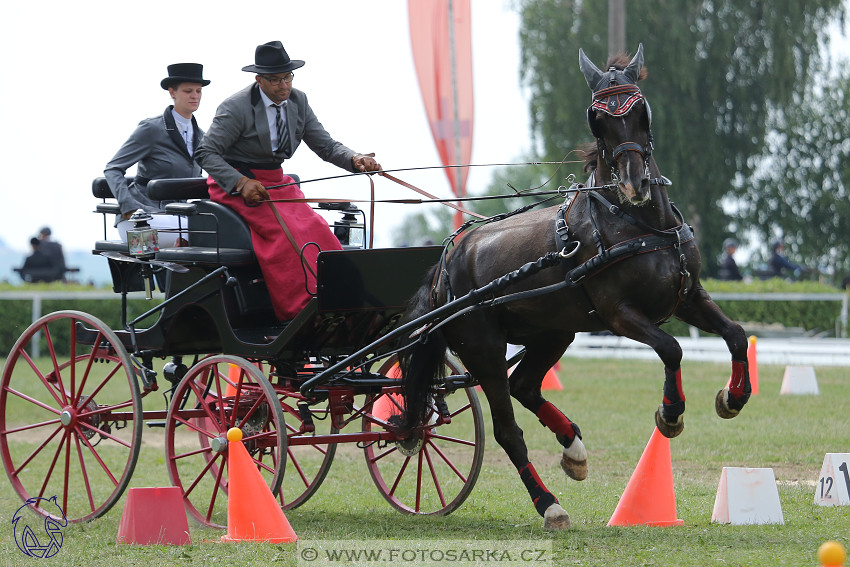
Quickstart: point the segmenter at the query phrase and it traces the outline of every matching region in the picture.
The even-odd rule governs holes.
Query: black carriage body
[[[254,359],[291,362],[303,361],[312,356],[334,357],[348,355],[396,327],[411,297],[420,286],[427,271],[438,261],[442,248],[438,246],[326,251],[319,254],[317,271],[318,283],[317,294],[293,320],[283,323],[276,319],[260,267],[253,252],[250,231],[244,221],[231,209],[208,199],[177,205],[190,213],[185,216],[191,246],[158,250],[151,262],[136,262],[126,258],[127,246],[124,242],[98,241],[94,253],[119,253],[122,257],[108,256],[115,291],[120,293],[142,290],[146,270],[151,270],[157,286],[164,292],[164,304],[133,324],[133,328],[115,331],[128,351],[154,356],[183,356],[223,353]],[[205,185],[194,180],[187,197],[204,197]],[[103,182],[95,181],[95,195],[104,196]],[[181,266],[185,271],[169,269],[168,265]]]

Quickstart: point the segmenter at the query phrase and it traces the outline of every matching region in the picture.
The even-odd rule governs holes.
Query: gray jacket
[[[310,107],[303,91],[292,89],[286,108],[291,151],[288,155],[273,150],[266,111],[261,98],[258,85],[254,83],[223,101],[217,110],[211,125],[202,142],[195,152],[196,160],[218,184],[225,191],[232,192],[246,169],[255,169],[258,164],[263,169],[279,167],[284,160],[290,158],[302,140],[322,159],[350,172],[355,171],[351,161],[356,152],[333,139],[318,120]]]
[[[172,112],[173,106],[169,106],[162,115],[143,120],[106,166],[104,173],[110,188],[120,204],[122,214],[141,208],[149,212],[162,212],[165,201],[152,201],[147,194],[147,182],[152,179],[198,177],[202,174],[201,168],[189,154],[184,141],[177,129]],[[197,148],[204,134],[193,117],[193,147]],[[134,164],[138,164],[135,180],[128,184],[125,178],[125,171]]]

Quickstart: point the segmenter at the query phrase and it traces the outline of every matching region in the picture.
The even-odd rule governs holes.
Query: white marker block
[[[815,503],[822,506],[843,506],[850,505],[850,472],[848,468],[850,464],[850,453],[826,453],[815,491]]]
[[[780,391],[780,394],[819,394],[819,390],[814,368],[811,366],[786,366]]]
[[[779,498],[778,490],[773,470],[768,468],[723,467],[711,519],[712,522],[736,525],[757,524],[784,524],[784,519]]]

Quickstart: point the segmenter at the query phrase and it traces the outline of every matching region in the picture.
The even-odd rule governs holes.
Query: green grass
[[[446,517],[403,516],[385,503],[369,477],[361,451],[352,446],[341,446],[325,483],[308,503],[285,514],[301,540],[361,540],[369,542],[392,540],[543,540],[552,542],[556,565],[692,565],[815,566],[817,547],[828,538],[850,544],[850,507],[823,508],[814,504],[815,484],[826,452],[850,452],[850,368],[817,368],[819,396],[779,396],[783,367],[759,366],[760,391],[735,420],[722,420],[714,414],[714,395],[729,377],[729,365],[688,362],[682,367],[687,404],[684,434],[670,442],[678,515],[686,525],[670,528],[606,526],[654,428],[653,413],[660,402],[663,371],[659,362],[564,359],[559,375],[565,389],[545,395],[581,426],[589,455],[589,479],[580,483],[569,480],[559,469],[560,446],[535,417],[520,409],[516,412],[533,461],[544,482],[570,514],[573,525],[569,532],[546,532],[507,456],[493,440],[486,403],[487,449],[481,473],[473,493],[457,511]],[[213,561],[231,565],[278,563],[296,565],[293,546],[216,543],[222,532],[190,525],[193,544],[177,548],[115,545],[123,500],[104,517],[86,524],[73,524],[64,530],[65,544],[54,559],[70,565],[174,565]],[[712,509],[722,466],[770,467],[775,471],[785,525],[733,526],[710,523]],[[140,458],[130,486],[168,486],[161,429],[145,430]],[[22,503],[7,482],[0,482],[0,563],[11,565],[24,563],[12,537],[11,516]],[[162,409],[165,405],[150,397],[145,409]]]

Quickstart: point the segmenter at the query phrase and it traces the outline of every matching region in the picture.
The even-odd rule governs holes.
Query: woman
[[[127,219],[139,208],[151,213],[163,213],[167,201],[153,201],[147,195],[147,184],[151,179],[201,177],[201,169],[193,159],[194,150],[199,145],[204,133],[197,125],[193,115],[199,106],[203,87],[211,82],[202,78],[203,65],[194,63],[181,63],[167,66],[169,76],[161,81],[161,87],[169,92],[173,102],[162,115],[142,120],[136,129],[106,166],[104,174],[111,189],[120,204],[121,215],[116,216],[116,226],[123,241],[127,242],[127,230],[134,228],[134,223]],[[158,229],[176,229],[180,228],[179,217],[161,214],[155,214],[148,224]],[[159,247],[172,247],[184,243],[178,232],[159,232]],[[125,171],[138,163],[136,178],[129,183],[125,178]]]

